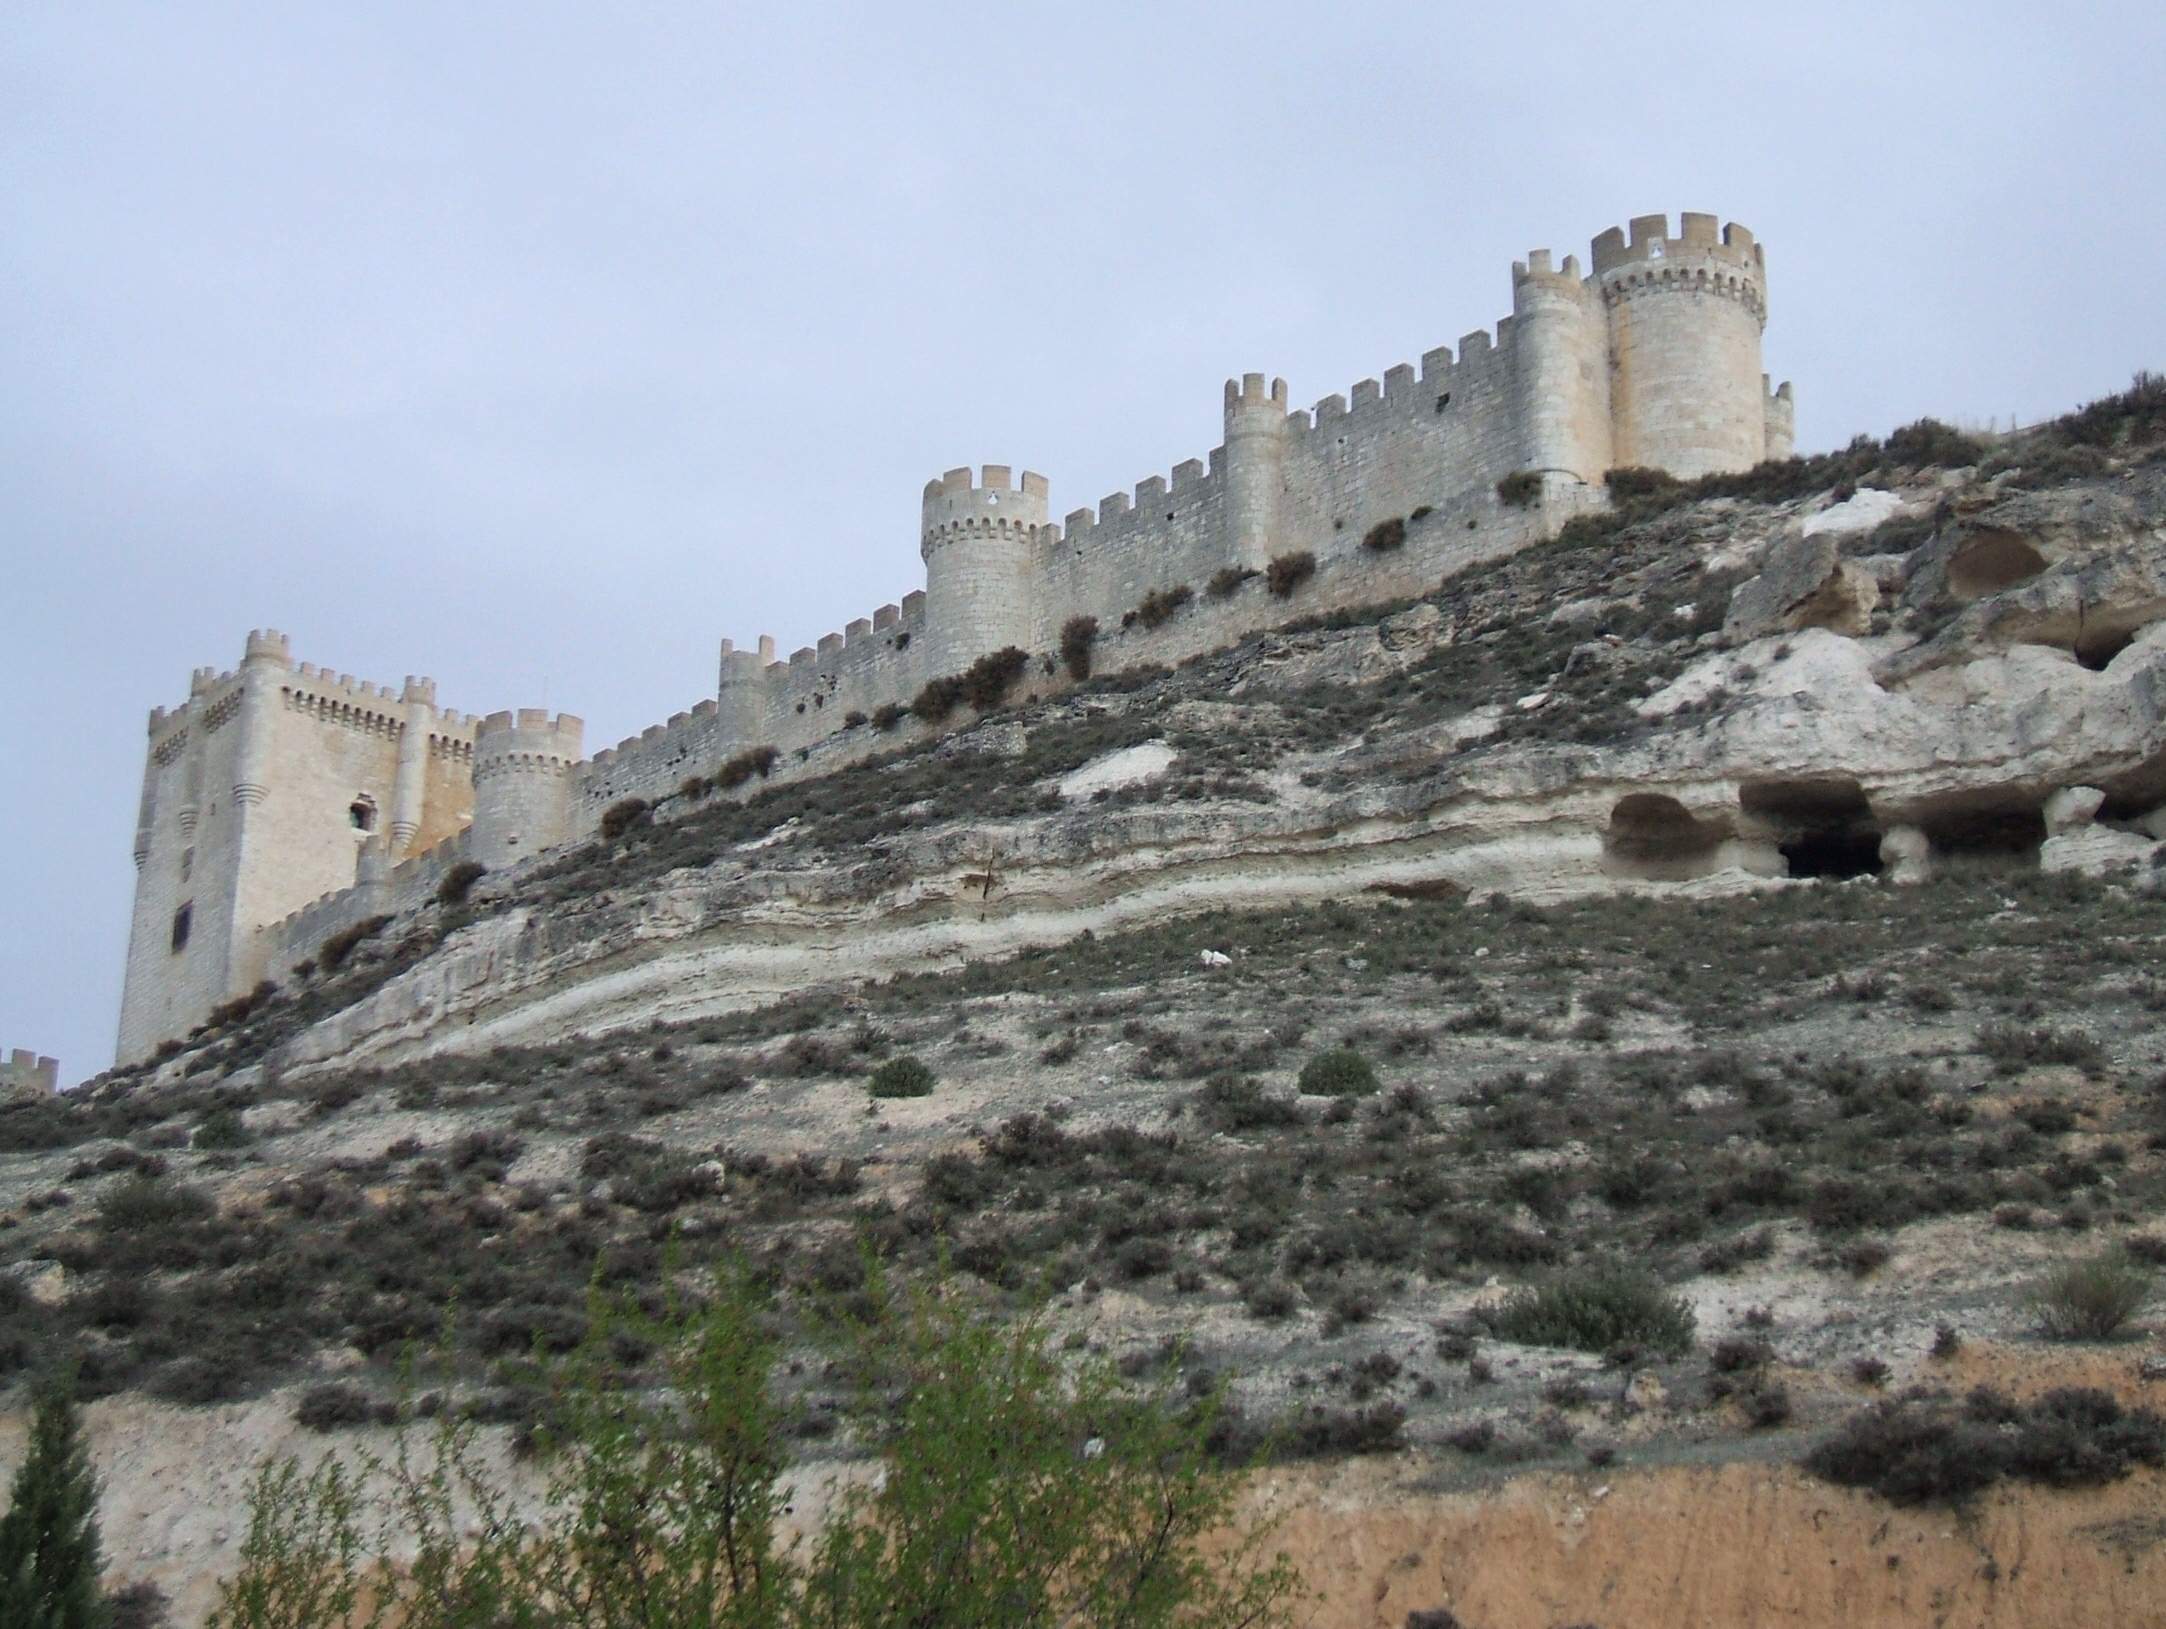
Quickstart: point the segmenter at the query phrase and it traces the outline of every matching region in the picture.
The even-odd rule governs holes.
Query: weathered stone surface
[[[1784,540],[1769,551],[1759,575],[1739,585],[1732,596],[1722,632],[1729,641],[1741,643],[1787,631],[1817,627],[1849,635],[1864,634],[1879,600],[1879,586],[1870,572],[1840,557],[1836,533],[1824,530]]]

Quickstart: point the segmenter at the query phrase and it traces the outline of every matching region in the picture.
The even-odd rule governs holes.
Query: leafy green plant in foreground
[[[1257,1530],[1216,1542],[1233,1524],[1233,1482],[1208,1456],[1213,1410],[1127,1387],[1103,1361],[1067,1366],[1034,1319],[1004,1325],[966,1309],[952,1286],[898,1299],[875,1270],[862,1303],[872,1311],[838,1335],[843,1365],[862,1385],[884,1475],[830,1488],[825,1516],[797,1543],[783,1539],[785,1432],[769,1379],[778,1358],[757,1292],[733,1278],[704,1306],[657,1317],[597,1305],[587,1345],[549,1371],[551,1425],[540,1435],[547,1481],[536,1521],[523,1523],[467,1424],[446,1410],[423,1445],[402,1431],[396,1456],[349,1473],[327,1458],[312,1473],[287,1459],[258,1475],[241,1573],[223,1585],[216,1629],[505,1629],[839,1629],[919,1623],[949,1625],[1262,1626],[1283,1622],[1299,1587],[1285,1558],[1266,1554]],[[624,1349],[653,1349],[662,1385],[627,1390],[612,1366]]]

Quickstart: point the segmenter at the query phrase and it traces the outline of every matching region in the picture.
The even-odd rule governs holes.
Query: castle
[[[1030,683],[1042,693],[1064,683],[1051,656],[1071,618],[1097,618],[1101,669],[1180,660],[1289,615],[1256,578],[1281,556],[1311,556],[1302,610],[1426,592],[1442,575],[1528,547],[1603,498],[1605,471],[1641,465],[1689,478],[1790,456],[1794,424],[1791,386],[1770,392],[1760,361],[1767,297],[1763,252],[1747,229],[1688,212],[1674,235],[1661,214],[1596,237],[1589,270],[1540,250],[1513,267],[1511,316],[1306,409],[1290,409],[1286,384],[1254,373],[1224,386],[1224,444],[1054,523],[1045,476],[998,465],[950,470],[924,488],[920,536],[926,587],[779,661],[771,637],[743,650],[723,639],[715,696],[588,760],[579,718],[528,709],[477,717],[439,707],[432,680],[409,677],[397,691],[294,660],[283,633],[251,632],[237,672],[196,671],[186,703],[153,710],[133,853],[138,873],[119,1035],[119,1061],[135,1062],[264,980],[290,978],[332,932],[424,900],[453,866],[472,861],[494,871],[594,830],[604,810],[626,798],[661,799],[745,751],[773,748],[791,773],[814,773],[925,727],[899,714],[920,688],[1006,646],[1034,654]],[[1147,598],[1178,613],[1139,617]]]

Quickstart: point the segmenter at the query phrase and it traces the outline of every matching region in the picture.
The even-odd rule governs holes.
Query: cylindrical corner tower
[[[767,670],[775,662],[776,642],[772,636],[761,636],[753,650],[739,650],[731,639],[722,639],[720,646],[717,701],[722,750],[726,755],[765,743],[769,734]]]
[[[1632,219],[1629,238],[1613,227],[1593,242],[1594,275],[1608,314],[1614,465],[1656,467],[1682,478],[1750,468],[1767,457],[1767,421],[1761,360],[1761,335],[1767,312],[1763,253],[1748,229],[1734,224],[1720,228],[1714,215],[1685,213],[1678,236],[1670,236],[1666,215]]]
[[[493,870],[501,869],[565,840],[571,832],[572,773],[582,758],[583,722],[570,714],[552,717],[545,709],[521,709],[517,713],[497,712],[481,720],[476,729],[473,764],[474,808],[470,842],[471,857]]]
[[[1550,252],[1541,249],[1513,268],[1513,336],[1520,446],[1520,467],[1541,476],[1545,485],[1598,484],[1613,463],[1608,326],[1600,294],[1583,281],[1577,259],[1567,256],[1560,270],[1552,270]]]
[[[926,631],[930,644],[923,671],[934,678],[961,670],[981,655],[1009,646],[1032,647],[1035,635],[1035,578],[1040,530],[1048,524],[1048,484],[1045,477],[1025,470],[1013,486],[1009,466],[986,465],[976,486],[967,467],[951,470],[924,488],[921,551],[926,567]]]
[[[1261,570],[1279,548],[1288,411],[1288,390],[1284,378],[1272,379],[1267,391],[1263,373],[1249,373],[1224,385],[1225,519],[1228,557],[1231,563]]]

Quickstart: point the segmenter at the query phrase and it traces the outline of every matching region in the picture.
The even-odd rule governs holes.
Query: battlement
[[[283,667],[291,667],[290,641],[287,635],[275,629],[250,630],[244,648],[244,665],[252,662],[265,661]]]
[[[1515,292],[1524,285],[1553,285],[1577,294],[1584,292],[1584,281],[1579,260],[1575,255],[1567,255],[1560,266],[1552,267],[1553,253],[1547,249],[1530,250],[1527,260],[1513,263],[1512,280]]]
[[[1227,379],[1223,389],[1225,411],[1230,423],[1236,414],[1248,410],[1275,409],[1282,415],[1288,406],[1288,387],[1284,378],[1272,378],[1266,386],[1266,375],[1259,373],[1245,373],[1239,380]]]
[[[634,796],[658,805],[713,795],[718,770],[753,753],[777,775],[806,774],[940,729],[908,711],[923,687],[1008,647],[1030,653],[1025,694],[1065,684],[1058,655],[1065,622],[1094,619],[1102,670],[1187,658],[1284,619],[1288,608],[1251,585],[1275,558],[1306,552],[1317,567],[1300,612],[1401,597],[1534,542],[1602,500],[1602,471],[1639,464],[1688,478],[1789,455],[1794,435],[1794,393],[1761,372],[1765,258],[1752,232],[1707,214],[1643,215],[1594,239],[1590,261],[1537,248],[1511,266],[1511,313],[1296,409],[1286,380],[1257,370],[1222,381],[1223,442],[1052,522],[1047,478],[1003,463],[950,469],[922,488],[919,538],[925,586],[781,654],[772,635],[743,648],[723,638],[711,696],[583,761],[583,722],[535,708],[476,716],[437,710],[435,681],[410,674],[396,689],[293,660],[290,640],[275,628],[251,631],[238,672],[198,668],[180,708],[153,710],[135,851],[139,879],[122,1046],[139,1057],[260,975],[266,934],[293,949],[421,889],[453,849],[495,871],[592,832],[606,808]],[[174,959],[175,913],[193,902],[200,959]],[[1498,483],[1526,471],[1541,477],[1535,503],[1507,511]],[[1182,607],[1172,620],[1142,614],[1154,602]]]
[[[975,484],[968,466],[950,470],[924,487],[921,532],[928,541],[962,528],[1028,532],[1047,523],[1048,480],[1043,475],[1025,470],[1017,481],[1010,466],[986,464]]]
[[[1680,216],[1680,231],[1671,235],[1666,214],[1635,217],[1629,223],[1629,240],[1624,230],[1612,227],[1591,242],[1595,277],[1602,279],[1660,262],[1720,263],[1756,279],[1764,274],[1764,255],[1751,230],[1739,224],[1719,225],[1717,215],[1687,212]]]
[[[497,711],[480,719],[474,734],[474,778],[478,782],[494,774],[517,770],[568,770],[582,759],[584,720],[572,714],[551,715],[546,708]]]
[[[0,1063],[0,1097],[19,1095],[49,1096],[59,1091],[59,1064],[57,1058],[36,1054],[28,1049],[11,1049],[4,1063]]]

